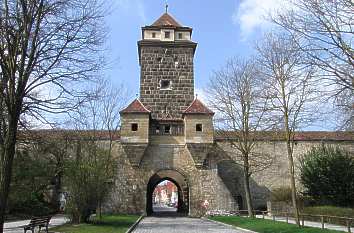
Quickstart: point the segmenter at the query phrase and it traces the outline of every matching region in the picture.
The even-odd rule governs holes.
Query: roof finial
[[[168,6],[168,1],[166,0],[165,3],[166,14],[167,12],[168,14],[168,10],[169,4]]]
[[[198,94],[196,94],[196,99],[198,99]]]

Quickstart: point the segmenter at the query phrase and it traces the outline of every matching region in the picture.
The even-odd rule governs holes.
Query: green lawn
[[[238,227],[255,231],[261,233],[337,233],[341,231],[327,230],[323,230],[319,228],[314,228],[308,227],[300,228],[293,224],[289,224],[280,222],[275,222],[271,220],[255,219],[251,219],[246,217],[228,216],[217,216],[209,218],[212,220],[219,221],[228,224],[233,225]]]
[[[135,215],[106,215],[102,217],[102,221],[92,224],[84,224],[74,225],[68,224],[58,227],[50,229],[51,232],[72,233],[124,233],[128,230],[130,226],[134,224],[139,217]]]

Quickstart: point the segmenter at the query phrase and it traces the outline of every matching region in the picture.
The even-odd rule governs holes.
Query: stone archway
[[[156,186],[162,181],[167,180],[173,182],[176,186],[178,190],[178,202],[177,213],[181,214],[188,215],[189,211],[189,187],[188,183],[186,179],[182,174],[177,171],[173,170],[161,170],[152,175],[149,181],[147,186],[146,211],[147,215],[153,215],[153,193]]]

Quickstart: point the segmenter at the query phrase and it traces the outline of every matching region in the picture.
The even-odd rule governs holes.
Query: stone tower
[[[212,120],[213,112],[206,107],[199,99],[194,99],[194,68],[193,61],[197,45],[192,39],[192,28],[183,26],[174,19],[171,15],[166,12],[157,20],[152,25],[142,27],[142,38],[138,43],[139,63],[141,68],[140,87],[140,98],[135,100],[125,109],[121,112],[122,120],[122,129],[121,134],[123,143],[130,145],[135,143],[135,149],[139,145],[141,149],[150,143],[157,140],[162,143],[170,144],[173,142],[181,144],[187,143],[188,144],[213,143],[213,129]],[[136,158],[142,158],[143,149]],[[198,165],[202,162],[198,161]]]
[[[194,56],[197,44],[191,41],[192,32],[192,28],[182,26],[166,12],[156,21],[151,25],[142,28],[142,40],[138,41],[139,61],[141,68],[140,97],[141,102],[149,109],[151,110],[153,119],[177,119],[182,117],[182,112],[190,105],[194,98],[194,86],[193,63]]]

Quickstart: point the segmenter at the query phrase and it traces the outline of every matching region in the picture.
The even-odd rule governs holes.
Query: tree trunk
[[[102,207],[101,200],[98,201],[98,206],[96,210],[96,213],[98,213],[98,216],[97,216],[99,220],[102,220]]]
[[[300,226],[299,212],[297,202],[296,186],[295,181],[295,173],[293,157],[292,152],[293,152],[290,143],[291,143],[288,139],[287,144],[288,162],[289,169],[290,173],[290,181],[292,196],[292,202],[294,210],[296,224],[300,227],[301,225]]]
[[[292,134],[294,133],[294,129],[289,128],[289,112],[288,105],[285,88],[285,81],[283,80],[281,84],[283,105],[284,119],[285,132],[285,136],[287,148],[288,161],[288,165],[290,176],[290,181],[292,197],[292,202],[294,210],[296,224],[300,227],[301,225],[300,226],[299,212],[297,202],[296,186],[295,179],[295,173],[293,155],[293,149],[291,144],[293,139]]]
[[[249,217],[254,217],[253,213],[252,200],[251,196],[249,180],[250,180],[249,171],[249,166],[248,159],[245,159],[244,162],[244,188],[246,200],[246,202],[248,214]]]
[[[0,181],[0,233],[3,233],[5,217],[7,206],[8,197],[10,189],[11,178],[12,174],[12,166],[14,158],[15,152],[16,139],[17,129],[17,119],[12,119],[9,123],[8,133],[6,136],[3,149],[3,161],[1,161],[2,171]]]

